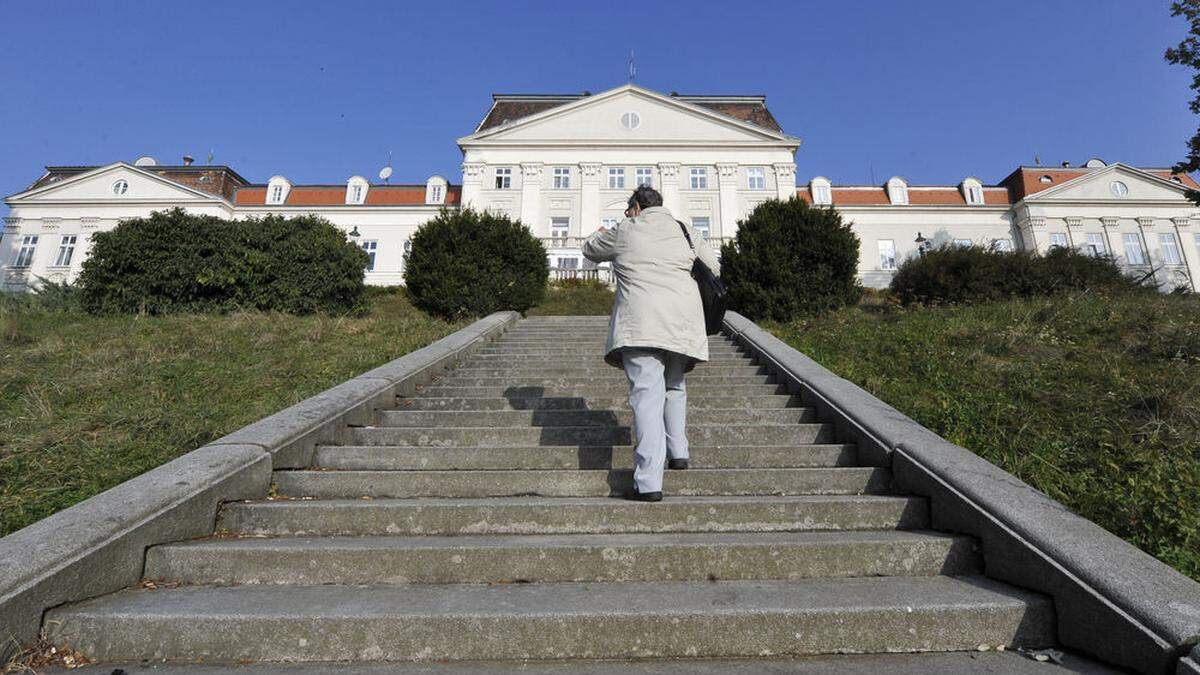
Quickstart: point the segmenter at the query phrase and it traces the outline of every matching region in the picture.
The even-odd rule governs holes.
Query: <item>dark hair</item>
[[[663,199],[660,193],[651,187],[643,185],[636,188],[628,200],[628,207],[631,208],[636,205],[643,209],[656,206],[662,206]]]

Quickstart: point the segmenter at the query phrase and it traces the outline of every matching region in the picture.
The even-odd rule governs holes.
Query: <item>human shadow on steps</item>
[[[584,396],[546,396],[546,386],[519,384],[505,388],[504,396],[512,410],[532,410],[531,425],[540,429],[538,446],[575,447],[577,458],[577,468],[584,470],[608,470],[609,495],[623,495],[632,487],[632,471],[627,468],[614,468],[614,452],[631,452],[632,434],[630,427],[621,424],[616,410],[593,408]]]

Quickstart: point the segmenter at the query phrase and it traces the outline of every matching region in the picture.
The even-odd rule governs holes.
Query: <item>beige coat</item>
[[[665,207],[651,207],[643,210],[639,216],[626,219],[607,231],[594,233],[583,245],[583,256],[594,262],[611,261],[616,281],[616,294],[607,338],[605,359],[611,366],[622,367],[621,349],[627,347],[659,348],[691,357],[688,370],[698,361],[708,361],[707,338],[702,306],[696,282],[691,276],[692,263],[697,254],[719,276],[719,263],[703,238],[691,231],[696,254],[692,252],[677,221]]]

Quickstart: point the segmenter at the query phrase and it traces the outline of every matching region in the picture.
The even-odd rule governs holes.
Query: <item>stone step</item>
[[[515,347],[536,348],[554,347],[559,348],[593,348],[602,349],[606,344],[606,340],[602,337],[574,338],[565,337],[561,338],[531,339],[502,339],[488,344],[493,348],[511,348]],[[723,340],[711,340],[707,342],[709,348],[736,349],[735,343]]]
[[[526,378],[595,377],[615,377],[625,378],[624,372],[605,363],[598,357],[594,362],[579,364],[540,363],[510,364],[505,366],[483,365],[472,362],[446,372],[445,376],[480,378],[508,377],[513,379]],[[767,368],[747,363],[736,365],[716,365],[705,363],[697,366],[686,376],[689,382],[696,377],[715,377],[730,378],[756,376],[765,376],[770,374]]]
[[[633,446],[577,447],[573,446],[477,447],[439,448],[398,446],[317,446],[314,463],[317,467],[348,470],[409,470],[586,469],[632,468]],[[854,466],[857,462],[857,450],[854,444],[813,444],[778,446],[690,446],[692,469],[725,468],[788,468]]]
[[[554,387],[538,385],[528,386],[466,386],[443,384],[439,381],[419,388],[420,393],[428,396],[447,397],[501,397],[519,399],[550,397],[593,397],[614,398],[628,395],[628,384],[619,382],[601,382],[592,384]],[[722,385],[696,382],[687,386],[689,400],[694,396],[702,397],[719,396],[755,396],[788,394],[787,388],[782,384],[764,384]]]
[[[313,497],[318,499],[369,498],[420,498],[427,497],[472,498],[528,496],[563,497],[598,497],[623,495],[633,490],[633,473],[631,469],[573,470],[351,470],[298,470],[276,471],[272,478],[280,497]],[[851,495],[884,493],[890,486],[891,474],[888,469],[873,467],[837,467],[833,468],[739,469],[700,469],[666,472],[663,490],[670,495],[695,496],[760,495]]]
[[[511,376],[491,377],[476,377],[451,371],[434,381],[441,386],[501,387],[511,386],[520,387],[576,387],[590,384],[612,386],[622,386],[628,389],[628,381],[624,373],[614,368],[593,374],[570,375],[543,377],[532,375],[520,378]],[[690,390],[694,387],[708,386],[717,387],[724,385],[734,386],[770,384],[772,378],[768,375],[733,376],[725,377],[699,374],[693,374],[686,377],[686,386]]]
[[[228,503],[221,508],[217,530],[238,534],[271,536],[522,534],[703,532],[922,529],[929,527],[927,502],[923,498],[867,495],[856,496],[728,497],[667,497],[663,502],[648,504],[607,497],[575,498],[526,497],[471,499],[290,500],[286,499]]]
[[[472,352],[472,355],[484,356],[489,355],[515,356],[541,355],[549,358],[555,358],[576,357],[582,355],[604,355],[605,351],[602,342],[594,345],[560,345],[551,343],[543,345],[503,345],[484,347]],[[709,357],[722,357],[749,356],[749,353],[735,347],[722,345],[709,346]]]
[[[398,397],[397,404],[403,410],[458,411],[522,410],[619,410],[628,408],[628,395],[622,396],[588,398],[576,396],[519,398],[495,397],[437,397],[424,395],[413,397]],[[793,395],[761,395],[739,396],[701,395],[688,393],[688,412],[718,408],[734,408],[746,410],[775,409],[803,406],[801,397]]]
[[[777,579],[833,577],[961,575],[980,572],[978,545],[970,538],[915,531],[586,535],[274,538],[210,539],[151,547],[147,552],[145,578],[189,584],[286,584],[291,585],[453,583],[683,581]]]
[[[348,443],[355,445],[393,445],[435,447],[476,446],[506,447],[536,445],[563,446],[627,445],[633,443],[630,427],[575,426],[571,427],[509,427],[487,428],[421,427],[362,427],[349,429]],[[834,425],[813,423],[777,425],[763,424],[746,424],[742,425],[689,423],[686,431],[689,442],[701,445],[772,445],[829,443],[834,442]]]
[[[589,352],[576,354],[566,354],[550,357],[543,353],[517,354],[473,354],[462,362],[462,367],[484,367],[533,368],[542,365],[557,367],[586,367],[590,368],[613,367],[603,362],[600,352]],[[741,354],[735,355],[727,354],[717,355],[710,351],[710,359],[696,365],[695,370],[712,366],[746,366],[755,365],[751,354]]]
[[[1054,644],[1054,615],[1050,600],[982,578],[935,576],[762,581],[640,582],[605,584],[443,584],[396,586],[299,586],[249,585],[233,587],[184,586],[154,590],[127,590],[47,612],[46,623],[52,643],[69,645],[96,660],[271,661],[526,659],[736,656],[975,649],[979,644],[1037,647]]]
[[[376,418],[376,426],[422,427],[503,427],[526,426],[544,427],[553,426],[630,426],[633,422],[633,415],[627,405],[611,410],[598,409],[578,410],[513,410],[491,411],[446,411],[390,410],[378,411]],[[693,409],[689,407],[688,415],[694,421],[710,424],[782,424],[809,423],[817,421],[815,410],[811,408],[717,409]]]

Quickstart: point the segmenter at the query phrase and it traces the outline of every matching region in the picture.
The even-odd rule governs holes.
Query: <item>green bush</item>
[[[1017,251],[1006,252],[979,247],[944,246],[927,252],[924,256],[910,258],[901,264],[890,285],[890,289],[903,304],[921,303],[926,304],[994,301],[1008,298],[1040,296],[1071,290],[1129,290],[1143,285],[1137,281],[1124,275],[1112,257],[1086,255],[1070,249],[1058,247],[1043,255]]]
[[[112,230],[94,235],[92,251],[83,266],[79,282],[83,308],[92,313],[151,313],[226,311],[237,309],[272,310],[296,314],[319,312],[342,313],[361,309],[364,296],[363,270],[368,257],[329,222],[314,216],[287,218],[276,216],[246,220],[225,220],[212,216],[191,215],[176,209],[122,222]]]
[[[542,301],[550,274],[545,248],[521,223],[500,215],[466,209],[457,213],[445,210],[419,228],[413,237],[405,268],[405,282],[415,304],[428,312],[447,318],[477,317],[501,310],[525,311]]]
[[[800,315],[817,313],[856,302],[861,292],[857,277],[860,244],[857,236],[834,208],[809,206],[804,200],[793,198],[786,201],[771,200],[760,205],[743,221],[739,221],[736,238],[722,247],[721,259],[722,277],[729,289],[730,307],[752,318],[785,321]]]

